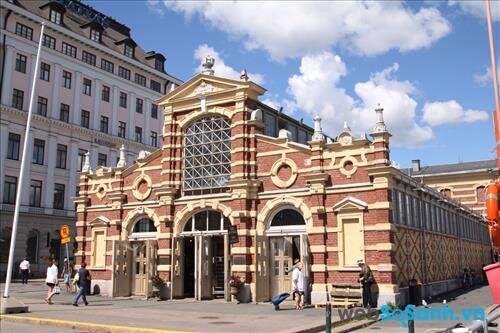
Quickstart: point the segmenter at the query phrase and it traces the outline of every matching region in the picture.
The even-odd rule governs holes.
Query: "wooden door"
[[[200,253],[201,257],[200,283],[200,299],[213,299],[213,265],[212,242],[212,237],[208,236],[201,236],[201,249]]]
[[[342,219],[343,227],[343,252],[344,256],[343,258],[344,266],[348,266],[357,267],[357,260],[364,258],[364,245],[363,234],[361,226],[359,219]]]
[[[131,252],[129,244],[131,244],[127,241],[122,241],[114,240],[113,243],[112,274],[113,292],[112,296],[117,297],[130,296],[131,290],[131,271],[130,266]]]
[[[176,298],[182,298],[184,295],[184,238],[180,237],[174,237],[172,241],[172,257],[171,264],[172,262],[171,277],[172,275],[171,284],[171,299]]]
[[[133,268],[134,272],[133,277],[133,291],[134,295],[146,295],[146,284],[148,283],[147,268],[148,263],[147,262],[146,250],[147,248],[144,242],[134,242],[132,246],[134,255],[133,256]]]
[[[269,277],[268,273],[269,269],[268,265],[269,255],[268,246],[269,244],[267,236],[256,236],[256,302],[262,302],[270,300],[269,289]]]
[[[145,291],[145,295],[148,297],[152,296],[153,289],[152,282],[152,278],[156,275],[157,271],[157,240],[148,240],[145,245],[146,249],[146,272]]]
[[[303,263],[303,267],[302,271],[304,276],[304,285],[305,297],[304,302],[310,305],[310,293],[311,291],[309,287],[310,283],[310,265],[311,267],[310,258],[309,248],[308,235],[306,234],[300,234],[300,250],[301,262]]]
[[[291,291],[292,287],[292,274],[291,270],[293,265],[292,260],[292,241],[291,237],[270,237],[271,251],[271,292],[272,296],[282,293]]]

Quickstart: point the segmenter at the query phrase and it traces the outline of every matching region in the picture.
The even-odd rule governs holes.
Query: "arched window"
[[[207,210],[194,214],[186,223],[184,227],[183,232],[187,233],[191,232],[210,231],[221,231],[228,230],[231,224],[228,218],[219,212],[212,210]]]
[[[26,243],[26,256],[31,263],[36,263],[38,262],[39,244],[39,231],[33,229],[29,231]]]
[[[0,235],[0,263],[7,263],[8,261],[9,250],[11,238],[12,230],[10,227],[6,227],[1,230]]]
[[[151,219],[147,218],[142,218],[136,222],[133,229],[133,233],[153,232],[157,231],[156,227]]]
[[[301,214],[295,210],[291,209],[284,209],[275,214],[274,216],[271,223],[271,227],[289,226],[294,225],[305,225],[305,222]]]
[[[184,194],[188,195],[210,193],[218,193],[223,191],[231,173],[231,135],[229,118],[221,116],[207,116],[198,120],[187,127],[184,134],[184,173],[183,186]]]

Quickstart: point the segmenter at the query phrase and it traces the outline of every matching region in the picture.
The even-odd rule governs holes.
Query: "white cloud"
[[[493,81],[492,75],[492,71],[491,66],[487,68],[486,68],[485,72],[481,74],[474,74],[474,81],[480,85],[481,86],[485,86],[489,84],[489,83]],[[499,80],[500,78],[500,67],[498,68],[497,69],[497,80]],[[499,63],[498,60],[497,63]]]
[[[451,6],[458,6],[462,10],[477,17],[482,18],[486,18],[486,14],[485,1],[478,1],[480,0],[475,1],[453,0],[449,0],[448,4]],[[500,2],[494,0],[490,1],[490,5],[492,18],[493,21],[500,21]]]
[[[164,11],[162,6],[161,5],[161,1],[159,0],[147,0],[146,3],[147,8],[152,12],[162,16],[164,15]]]
[[[189,18],[197,16],[217,29],[223,31],[233,37],[242,39],[247,49],[264,49],[275,59],[279,60],[301,56],[328,49],[332,46],[341,46],[352,52],[363,55],[376,55],[393,49],[403,52],[428,47],[451,31],[450,23],[443,17],[437,8],[423,7],[418,10],[413,10],[400,1],[375,2],[371,1],[296,2],[292,1],[271,1],[267,2],[239,1],[230,2],[222,1],[164,1],[166,8],[183,14]]]
[[[410,96],[417,91],[410,81],[400,81],[392,77],[399,67],[397,63],[377,73],[372,74],[368,81],[357,83],[354,88],[358,98],[350,97],[345,89],[339,87],[339,82],[347,73],[347,68],[340,57],[328,52],[323,52],[318,54],[303,57],[299,69],[300,73],[289,78],[288,85],[288,91],[291,96],[296,107],[312,115],[317,113],[323,118],[322,125],[327,134],[333,136],[338,134],[346,120],[355,133],[370,132],[375,124],[375,115],[374,110],[379,103],[384,107],[384,116],[388,127],[393,136],[392,142],[398,146],[415,147],[434,137],[431,127],[419,125],[416,120],[415,113],[417,102]]]
[[[225,64],[224,60],[220,56],[218,52],[213,48],[205,44],[201,44],[194,52],[194,58],[198,60],[200,65],[195,69],[195,73],[200,73],[202,70],[202,63],[204,59],[208,56],[214,57],[215,63],[213,68],[216,76],[224,77],[237,80],[240,80],[241,71],[238,71],[231,67]],[[264,76],[261,74],[248,72],[249,80],[258,84],[264,83]]]
[[[469,123],[480,121],[484,121],[488,119],[488,115],[486,111],[470,110],[464,110],[460,104],[454,100],[449,100],[451,101],[425,103],[423,110],[423,120],[432,126],[436,126],[448,124]]]

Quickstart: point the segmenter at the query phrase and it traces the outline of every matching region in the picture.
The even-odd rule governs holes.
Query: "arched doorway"
[[[131,256],[131,290],[133,295],[144,295],[148,296],[152,289],[151,282],[151,278],[156,274],[157,242],[157,229],[153,220],[147,217],[140,218],[134,223],[129,236]]]
[[[177,298],[193,297],[198,300],[222,297],[229,299],[229,293],[226,282],[228,278],[229,266],[229,248],[227,232],[231,224],[228,218],[216,210],[205,210],[193,214],[185,223],[179,235],[174,239],[172,283],[172,297]]]
[[[294,267],[294,263],[299,260],[303,262],[304,267],[303,270],[305,278],[305,282],[304,290],[308,291],[308,278],[309,262],[307,234],[305,220],[300,212],[291,208],[286,208],[278,211],[271,217],[265,234],[269,237],[270,273],[270,295],[276,295],[285,292],[289,292],[292,287],[292,271]]]

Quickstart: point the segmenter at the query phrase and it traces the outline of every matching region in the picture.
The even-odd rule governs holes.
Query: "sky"
[[[321,116],[323,132],[336,138],[346,121],[356,137],[370,133],[375,123],[375,107],[383,107],[386,124],[392,135],[390,156],[396,165],[407,168],[413,159],[420,159],[422,165],[444,164],[496,158],[492,115],[495,105],[484,1],[427,1],[417,2],[381,1],[303,1],[214,1],[98,1],[85,2],[131,28],[132,38],[147,51],[154,50],[166,56],[166,72],[185,81],[199,73],[202,59],[209,55],[215,58],[215,75],[238,79],[242,69],[247,69],[250,80],[262,85],[268,91],[259,99],[312,126],[312,119],[317,114]],[[492,1],[497,60],[500,47],[500,1]]]

